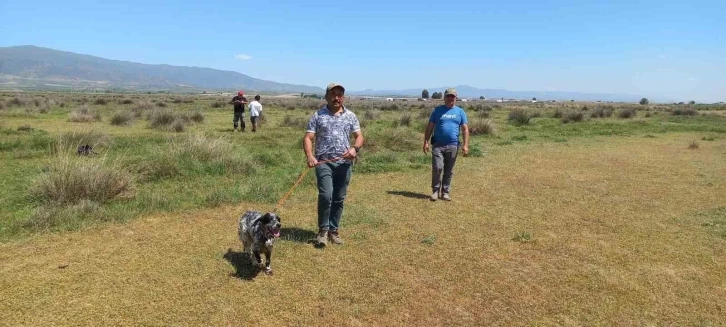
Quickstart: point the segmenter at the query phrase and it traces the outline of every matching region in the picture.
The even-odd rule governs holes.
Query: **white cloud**
[[[248,60],[252,58],[251,56],[243,54],[239,54],[235,56],[236,59],[241,60]]]

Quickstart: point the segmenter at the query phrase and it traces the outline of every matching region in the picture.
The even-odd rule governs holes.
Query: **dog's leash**
[[[307,167],[301,174],[297,180],[284,196],[279,200],[275,208],[272,212],[276,213],[278,209],[282,206],[292,192],[299,184],[304,178],[306,174],[310,171],[312,167]],[[317,162],[316,166],[330,162],[337,161],[344,158],[341,156],[333,158],[326,160]]]

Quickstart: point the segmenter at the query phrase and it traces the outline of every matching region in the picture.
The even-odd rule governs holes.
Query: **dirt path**
[[[686,148],[695,135],[666,135],[655,138],[636,137],[585,141],[573,144],[515,145],[491,149],[483,159],[461,158],[455,170],[452,203],[427,201],[429,172],[354,176],[343,224],[344,246],[316,249],[305,241],[315,232],[315,195],[310,188],[297,191],[280,212],[285,229],[273,257],[274,276],[255,275],[248,265],[236,236],[236,218],[245,210],[270,208],[249,203],[180,215],[145,217],[126,224],[100,227],[84,231],[40,236],[0,245],[0,326],[83,325],[209,325],[481,325],[485,324],[592,325],[663,325],[722,324],[726,318],[726,235],[719,234],[718,218],[725,225],[726,189],[726,139],[702,143],[697,151]],[[512,240],[519,234],[532,240]]]

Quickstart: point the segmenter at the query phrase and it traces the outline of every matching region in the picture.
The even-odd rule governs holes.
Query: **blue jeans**
[[[320,230],[326,230],[337,231],[342,216],[347,189],[352,175],[352,164],[347,162],[330,162],[316,166],[316,172],[318,192],[318,225]]]

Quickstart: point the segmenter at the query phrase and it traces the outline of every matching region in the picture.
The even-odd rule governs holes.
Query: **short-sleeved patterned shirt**
[[[327,105],[314,113],[311,117],[308,123],[307,132],[315,133],[315,157],[319,160],[326,160],[341,156],[350,148],[350,134],[361,130],[360,123],[356,115],[351,111],[344,107],[342,112],[338,117],[329,111]]]

